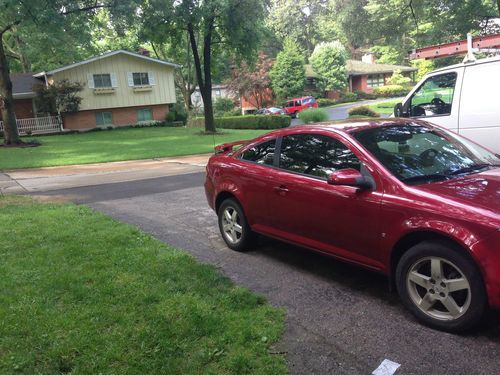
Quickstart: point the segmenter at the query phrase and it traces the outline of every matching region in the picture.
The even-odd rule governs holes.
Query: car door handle
[[[274,191],[280,195],[286,195],[289,191],[289,190],[285,185],[282,185],[274,187]]]

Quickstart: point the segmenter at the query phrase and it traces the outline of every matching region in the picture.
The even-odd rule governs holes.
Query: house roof
[[[119,54],[123,54],[131,56],[153,62],[169,66],[176,68],[180,68],[182,66],[177,64],[158,59],[132,52],[124,50],[118,50],[109,52],[86,60],[68,65],[52,70],[35,74],[35,77],[39,77],[45,75],[52,75],[56,73],[77,67],[83,65],[106,58]]]
[[[400,70],[403,72],[412,72],[417,70],[416,68],[405,66],[400,65],[382,64],[375,63],[371,64],[367,63],[357,60],[347,60],[346,67],[348,75],[353,76],[373,74],[392,73],[396,70]],[[310,64],[305,65],[306,76],[311,78],[318,77],[314,70]]]
[[[13,86],[12,90],[15,98],[26,97],[30,97],[34,96],[33,86],[43,83],[40,80],[35,78],[32,73],[20,73],[18,74],[11,74],[10,76]]]

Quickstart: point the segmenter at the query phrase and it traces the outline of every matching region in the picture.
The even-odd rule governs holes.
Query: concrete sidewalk
[[[103,184],[141,180],[167,176],[185,174],[203,171],[211,154],[151,159],[90,164],[15,170],[0,173],[0,192],[16,194],[54,190],[76,187],[99,185]]]

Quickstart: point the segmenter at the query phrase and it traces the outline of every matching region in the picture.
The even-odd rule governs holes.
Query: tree
[[[295,44],[288,39],[285,43],[284,48],[277,56],[276,60],[269,74],[270,76],[274,93],[280,100],[302,94],[305,84],[305,76],[304,59]]]
[[[187,33],[198,84],[204,105],[205,123],[205,131],[210,132],[215,132],[212,98],[212,82],[213,56],[225,51],[243,59],[251,59],[258,46],[261,34],[262,23],[265,16],[264,0],[240,0],[236,2],[229,0],[150,0],[143,6],[143,25],[155,25],[156,32],[170,33],[171,37],[179,41]]]
[[[73,113],[78,111],[81,103],[82,99],[78,94],[83,90],[83,84],[76,82],[70,82],[65,79],[47,86],[41,85],[35,86],[36,98],[36,107],[40,112],[53,113]]]
[[[63,35],[69,30],[80,29],[80,34],[84,35],[88,25],[80,15],[86,15],[100,9],[115,6],[115,0],[80,0],[76,1],[66,0],[53,0],[49,2],[41,2],[37,0],[0,0],[0,6],[2,10],[0,14],[0,103],[4,128],[4,145],[18,145],[22,143],[19,137],[16,121],[8,56],[15,59],[16,55],[8,54],[5,47],[10,38],[19,38],[17,42],[21,48],[31,40],[50,31],[51,35]],[[29,67],[29,61],[21,62],[25,69]]]
[[[327,43],[322,43],[316,46],[313,53],[310,58],[310,61],[315,72],[319,75],[318,86],[324,90],[339,90],[345,88],[347,81],[347,77],[346,64],[348,56],[346,48],[338,41]]]
[[[404,86],[408,85],[411,81],[411,78],[408,77],[403,75],[400,69],[396,69],[391,76],[387,79],[388,84],[393,85],[397,85]]]
[[[228,83],[228,89],[236,94],[245,97],[251,104],[257,108],[262,108],[268,105],[272,99],[271,90],[271,80],[269,74],[270,69],[273,65],[273,61],[267,55],[260,51],[258,59],[254,67],[249,66],[249,64],[243,62],[239,67],[234,68],[231,80]]]

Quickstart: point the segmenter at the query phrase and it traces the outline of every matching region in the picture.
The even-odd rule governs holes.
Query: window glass
[[[416,117],[422,117],[440,115],[448,115],[451,113],[453,97],[454,93],[457,76],[457,73],[449,73],[432,77],[431,77],[424,82],[420,87],[412,96],[409,103],[411,116]]]
[[[386,167],[389,171],[399,179],[409,184],[417,184],[449,179],[465,173],[474,173],[484,168],[491,167],[500,163],[500,159],[490,152],[472,143],[453,133],[440,129],[410,123],[405,125],[387,126],[367,129],[353,133],[354,137]]]
[[[137,112],[138,118],[138,122],[148,121],[152,121],[153,119],[153,117],[152,110],[147,108],[145,109],[139,109]]]
[[[96,117],[96,125],[99,126],[111,125],[113,124],[112,119],[112,113],[110,112],[97,112],[95,113]]]
[[[107,88],[112,87],[111,78],[110,74],[94,74],[93,77],[94,83],[94,87],[97,88]]]
[[[326,179],[330,174],[337,170],[349,168],[360,170],[360,161],[352,152],[352,151],[339,141],[327,136],[311,134],[298,134],[284,137],[282,143],[279,167],[297,173],[305,174]]]
[[[133,78],[134,86],[142,86],[149,85],[149,78],[148,73],[140,72],[142,73],[133,73]]]
[[[385,83],[384,76],[383,74],[377,74],[373,75],[368,75],[367,82],[367,86],[373,88],[377,87],[384,86]]]
[[[273,140],[267,141],[256,145],[242,153],[241,158],[242,159],[260,164],[273,165],[275,150],[275,145],[276,141],[274,138]]]

